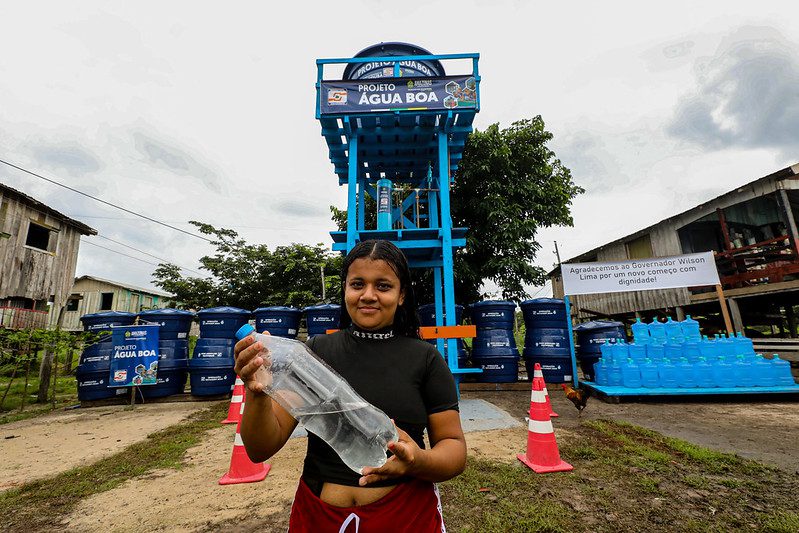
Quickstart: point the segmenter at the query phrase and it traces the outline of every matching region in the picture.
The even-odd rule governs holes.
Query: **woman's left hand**
[[[424,452],[409,435],[395,424],[398,437],[397,441],[388,442],[388,448],[393,454],[384,465],[378,468],[368,467],[363,468],[362,472],[362,476],[359,481],[359,486],[366,486],[376,482],[408,475],[412,475],[418,467]]]

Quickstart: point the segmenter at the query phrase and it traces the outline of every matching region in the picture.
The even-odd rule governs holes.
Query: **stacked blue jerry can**
[[[518,381],[519,353],[516,344],[514,335],[515,303],[510,301],[483,301],[472,304],[470,308],[472,323],[476,326],[477,334],[473,341],[472,348],[472,362],[475,368],[482,368],[482,373],[477,375],[478,381],[492,383],[509,383]]]
[[[539,298],[524,301],[520,305],[522,311],[526,329],[525,341],[523,356],[528,375],[532,377],[535,363],[540,363],[544,379],[548,383],[560,383],[572,381],[573,377],[571,354],[571,340],[568,327],[565,304],[563,300],[551,298]]]
[[[418,307],[418,311],[420,319],[421,326],[436,326],[436,317],[435,304],[426,304]],[[458,367],[463,368],[467,366],[467,353],[463,339],[457,339]],[[458,325],[462,324],[464,306],[457,304],[455,305],[456,319],[455,324]],[[436,345],[436,339],[427,340],[432,344]],[[447,361],[448,354],[444,353],[444,356]],[[446,353],[446,342],[445,344],[445,351]]]
[[[110,311],[83,315],[80,319],[86,332],[90,332],[99,336],[94,340],[90,341],[84,348],[80,356],[79,364],[76,370],[78,397],[80,401],[98,400],[112,398],[118,395],[125,395],[128,391],[124,388],[109,388],[110,360],[113,350],[111,331],[112,327],[132,325],[137,317],[133,313]]]
[[[198,312],[200,336],[195,346],[189,365],[191,392],[193,396],[213,396],[231,393],[235,381],[234,360],[235,333],[240,327],[249,322],[251,312],[243,309],[225,306],[205,309]]]
[[[261,307],[254,310],[253,315],[255,319],[255,327],[257,332],[261,333],[267,331],[272,335],[286,338],[295,339],[299,330],[302,312],[300,309],[282,306],[273,306],[269,307]]]
[[[159,356],[156,385],[143,386],[138,389],[144,398],[158,398],[183,393],[187,381],[189,346],[188,335],[195,316],[193,312],[168,308],[143,311],[139,313],[139,324],[159,324]]]
[[[602,358],[595,366],[595,383],[599,386],[662,389],[722,389],[797,386],[790,371],[790,363],[775,354],[771,358],[755,353],[752,341],[739,332],[735,335],[716,335],[713,340],[701,335],[699,323],[688,315],[684,321],[675,321],[668,317],[664,323],[654,319],[649,325],[638,319],[632,326],[634,342],[629,345],[620,340],[613,342],[609,339],[601,348]]]

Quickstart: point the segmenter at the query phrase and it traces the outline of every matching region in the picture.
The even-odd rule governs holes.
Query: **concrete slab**
[[[496,429],[505,429],[513,427],[522,426],[521,422],[513,418],[510,414],[487,401],[480,399],[461,399],[459,404],[461,421],[464,432],[493,430]],[[307,431],[299,425],[292,434],[290,438],[307,437]]]

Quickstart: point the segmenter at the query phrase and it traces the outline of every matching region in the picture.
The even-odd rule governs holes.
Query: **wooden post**
[[[722,286],[719,284],[715,286],[722,312],[722,313],[727,331],[730,334],[734,334],[726,301],[723,291]]]
[[[786,318],[788,325],[788,334],[790,338],[796,338],[796,324],[793,306],[790,302],[785,306],[786,312]]]

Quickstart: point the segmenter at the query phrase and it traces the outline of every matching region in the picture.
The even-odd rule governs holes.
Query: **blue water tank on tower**
[[[299,329],[302,312],[300,309],[282,306],[273,306],[271,307],[262,307],[254,310],[253,314],[255,318],[255,327],[257,332],[269,331],[270,335],[294,339],[297,335]]]
[[[345,67],[343,78],[350,80],[363,80],[385,78],[391,78],[396,76],[392,62],[375,62],[364,63],[350,63]],[[409,43],[395,42],[385,42],[370,46],[357,53],[354,57],[358,58],[371,57],[403,56],[420,55],[432,55],[428,50]],[[439,77],[445,75],[445,71],[441,63],[436,60],[406,60],[400,62],[399,77]]]

